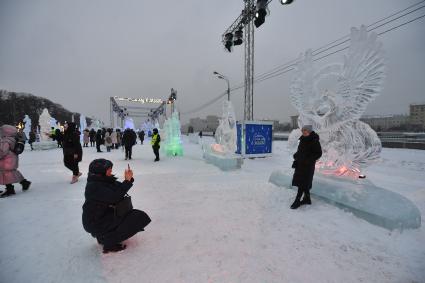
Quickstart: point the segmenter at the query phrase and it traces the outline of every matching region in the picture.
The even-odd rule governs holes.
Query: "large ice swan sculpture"
[[[365,25],[359,28],[351,28],[349,53],[344,56],[342,63],[335,63],[319,68],[314,63],[312,51],[308,50],[305,54],[300,56],[296,66],[295,75],[290,88],[292,105],[299,111],[299,127],[309,124],[313,125],[313,129],[320,135],[323,155],[317,165],[319,171],[337,175],[356,176],[360,175],[360,168],[378,159],[381,151],[381,143],[376,133],[366,124],[359,120],[369,103],[381,92],[385,74],[385,68],[382,44],[378,41],[375,33],[368,34]],[[291,133],[288,144],[291,149],[295,151],[300,133],[299,128]]]
[[[292,103],[299,112],[299,126],[310,124],[320,135],[323,154],[316,166],[319,172],[324,173],[314,175],[312,195],[340,208],[344,209],[369,222],[391,230],[417,228],[421,227],[421,213],[413,202],[401,195],[377,186],[367,179],[351,178],[359,176],[361,168],[379,158],[381,150],[381,144],[375,132],[366,124],[358,120],[368,105],[381,91],[384,78],[384,61],[381,43],[378,43],[376,34],[368,34],[364,25],[360,29],[352,28],[351,33],[351,41],[348,53],[341,64],[332,64],[318,69],[313,63],[312,52],[308,51],[300,58],[297,64],[295,77],[291,86],[291,93]],[[291,184],[293,170],[275,170],[269,178],[270,182],[281,187],[293,188]],[[292,131],[289,140],[290,148],[296,150],[298,138],[301,134],[300,129]]]

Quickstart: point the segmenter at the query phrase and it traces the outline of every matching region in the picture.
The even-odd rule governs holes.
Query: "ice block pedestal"
[[[205,146],[203,149],[203,157],[207,163],[213,164],[214,165],[220,168],[221,170],[226,171],[235,170],[240,169],[243,163],[243,159],[239,156],[235,154],[222,154],[212,151],[210,146]]]
[[[199,144],[199,142],[200,138],[198,134],[194,133],[190,133],[192,134],[189,134],[189,140],[190,142],[195,144]]]
[[[371,223],[385,228],[390,230],[399,229],[398,230],[419,228],[421,224],[421,215],[419,210],[414,203],[401,195],[376,186],[368,180],[364,179],[357,179],[353,180],[339,177],[326,176],[316,173],[313,180],[313,187],[311,191],[311,195],[352,213],[358,217],[363,219]],[[274,171],[268,181],[280,187],[282,187],[298,189],[291,186],[293,171],[289,170],[287,171]]]
[[[57,147],[57,142],[53,141],[42,141],[38,142],[34,142],[33,145],[33,149],[36,150],[45,150],[56,149]],[[29,144],[26,145],[26,150],[31,150]]]

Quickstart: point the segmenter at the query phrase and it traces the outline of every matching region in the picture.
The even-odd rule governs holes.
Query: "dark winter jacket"
[[[321,157],[322,153],[321,146],[319,141],[319,137],[314,131],[309,134],[311,135],[304,137],[302,135],[299,139],[299,143],[297,151],[293,156],[295,161],[294,162],[295,171],[293,177],[292,184],[293,186],[302,187],[309,189],[312,187],[312,182],[315,168],[315,164],[317,160]]]
[[[103,138],[102,133],[99,129],[99,131],[97,131],[96,136],[96,143],[99,144],[103,144]]]
[[[142,141],[144,141],[145,133],[146,132],[142,131],[140,132],[139,133],[139,139]]]
[[[35,142],[36,140],[36,135],[34,131],[31,131],[29,134],[29,142],[30,144]]]
[[[73,127],[71,124],[65,132],[63,138],[63,152],[64,156],[72,156],[75,154],[79,155],[78,156],[76,160],[76,161],[80,162],[82,159],[82,147],[80,141],[80,134],[75,128],[75,124]]]
[[[93,129],[91,129],[89,133],[90,142],[95,142],[96,140],[96,131]]]
[[[125,130],[122,139],[122,144],[127,147],[132,146],[136,143],[137,137],[136,133],[132,130]]]
[[[115,228],[121,223],[123,219],[116,216],[113,208],[108,206],[117,203],[122,200],[124,196],[132,186],[134,180],[121,182],[117,181],[115,177],[111,176],[97,175],[90,173],[87,180],[87,184],[85,190],[85,202],[83,206],[82,222],[85,230],[95,236],[102,235],[109,231],[113,230]]]
[[[63,135],[61,131],[59,130],[61,129],[56,129],[55,132],[55,137],[58,142],[62,142],[63,140]]]

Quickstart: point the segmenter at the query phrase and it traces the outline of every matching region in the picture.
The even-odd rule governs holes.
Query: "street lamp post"
[[[227,83],[228,88],[227,89],[228,101],[230,101],[230,84],[229,79],[225,76],[215,71],[214,70],[213,74],[217,75],[218,78],[221,79],[225,80]]]

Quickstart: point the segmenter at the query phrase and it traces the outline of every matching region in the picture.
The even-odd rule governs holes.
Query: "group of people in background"
[[[90,147],[94,147],[95,146],[95,142],[96,132],[93,128],[91,130],[85,129],[83,132],[83,147],[89,147],[88,143],[89,144],[90,142]]]
[[[137,137],[139,137],[142,146],[145,138],[145,132],[142,130],[137,133],[132,129],[126,129],[122,132],[120,129],[104,128],[96,130],[94,129],[84,129],[83,133],[82,144],[80,139],[81,133],[76,124],[72,122],[64,124],[63,130],[52,127],[50,132],[46,133],[52,140],[57,142],[57,147],[63,150],[63,160],[65,167],[72,171],[71,184],[76,183],[82,174],[79,169],[79,162],[81,162],[83,157],[83,147],[92,147],[96,146],[97,152],[102,152],[101,147],[102,145],[106,147],[107,153],[114,149],[118,149],[123,146],[125,154],[125,160],[132,160],[132,148],[137,142]],[[0,184],[6,185],[6,191],[0,191],[0,197],[3,197],[15,194],[13,183],[21,183],[24,191],[28,190],[31,182],[27,181],[17,169],[19,157],[18,156],[24,149],[27,141],[32,151],[34,142],[40,141],[40,137],[36,129],[31,129],[28,138],[23,130],[10,125],[3,125],[0,129]],[[155,157],[154,162],[159,161],[160,137],[157,129],[153,129],[151,144]],[[18,153],[14,151],[18,141],[23,144],[22,151]]]
[[[118,149],[122,146],[125,152],[125,160],[132,160],[132,148],[137,142],[137,137],[139,137],[142,145],[143,144],[145,135],[144,131],[140,131],[137,135],[133,129],[126,128],[123,132],[119,129],[105,128],[99,129],[96,131],[93,129],[90,130],[86,129],[83,132],[83,146],[80,142],[80,136],[81,134],[74,123],[68,123],[65,128],[62,145],[64,154],[64,163],[67,168],[71,170],[73,174],[71,184],[75,183],[81,175],[78,168],[78,164],[82,159],[82,148],[85,147],[92,147],[96,145],[97,152],[104,152],[100,149],[103,144],[106,148],[106,151],[109,152],[114,149]],[[159,155],[160,143],[161,139],[156,127],[153,131],[151,143],[155,157],[154,161],[156,162],[160,160]]]
[[[40,140],[39,134],[37,132],[35,128],[31,129],[29,133],[29,137],[28,138],[22,128],[18,130],[18,134],[22,136],[23,140],[29,144],[32,151],[34,149],[32,144]],[[47,133],[48,135],[52,140],[57,142],[57,146],[58,148],[62,148],[63,136],[64,133],[60,129],[56,129],[52,126],[51,129],[49,133]]]

